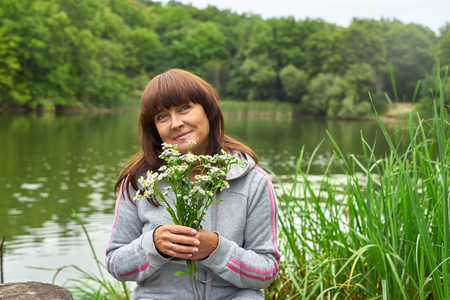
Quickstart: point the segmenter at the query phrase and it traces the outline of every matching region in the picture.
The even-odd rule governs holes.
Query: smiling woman
[[[178,149],[182,154],[186,153],[188,146],[187,140],[192,140],[196,141],[196,145],[193,145],[192,152],[197,155],[203,155],[207,152],[209,129],[209,123],[205,111],[201,105],[190,102],[189,104],[183,104],[179,106],[163,110],[155,116],[155,124],[161,138],[165,143],[178,145]]]
[[[217,93],[209,84],[199,77],[185,70],[173,69],[154,77],[147,86],[141,99],[139,120],[141,148],[136,155],[127,162],[122,170],[115,187],[118,194],[115,219],[106,259],[108,271],[120,281],[134,281],[138,283],[131,299],[264,299],[264,290],[274,279],[278,272],[280,256],[277,246],[277,206],[275,194],[268,174],[259,165],[255,154],[249,147],[225,135],[223,114],[219,106]],[[164,147],[175,144],[180,154],[185,154],[188,150],[199,157],[225,155],[234,157],[237,162],[226,174],[228,188],[220,191],[220,204],[218,194],[209,207],[199,212],[203,228],[196,229],[171,223],[171,215],[166,208],[185,198],[172,187],[173,182],[166,182],[158,177],[156,184],[167,192],[166,203],[156,194],[146,195],[137,178],[146,173],[158,172],[168,166],[162,155]],[[213,159],[204,167],[198,168],[195,175],[210,175],[207,170],[222,166],[221,162]],[[189,260],[188,266],[196,265],[195,276],[172,276],[177,273],[189,273],[183,260]],[[179,185],[187,185],[190,173]],[[145,197],[131,198],[138,192]],[[200,196],[191,201],[202,201]],[[191,193],[186,198],[197,197]],[[190,150],[187,140],[192,141]]]

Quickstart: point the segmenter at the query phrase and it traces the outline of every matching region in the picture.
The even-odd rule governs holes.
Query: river
[[[51,114],[13,114],[0,112],[0,236],[4,235],[6,239],[3,249],[4,282],[31,281],[51,282],[55,271],[44,271],[36,268],[56,268],[73,264],[85,270],[96,272],[94,259],[82,229],[72,214],[73,208],[85,223],[98,257],[103,262],[113,219],[115,199],[113,189],[118,169],[138,148],[139,138],[136,113],[70,114],[63,115]],[[361,132],[369,144],[377,143],[375,155],[382,156],[388,149],[376,121],[346,121],[318,119],[284,119],[226,118],[227,133],[244,141],[255,150],[261,161],[262,167],[279,175],[289,175],[293,173],[301,148],[305,146],[305,161],[309,160],[315,148],[323,141],[311,166],[311,173],[320,175],[333,154],[334,147],[327,135],[327,131],[332,135],[346,156],[352,154],[363,159]],[[62,272],[56,279],[56,284],[62,284],[66,279],[76,277],[74,273]],[[339,172],[337,163],[332,171]]]

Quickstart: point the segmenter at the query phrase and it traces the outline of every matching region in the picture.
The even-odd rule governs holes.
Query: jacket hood
[[[231,155],[237,157],[240,163],[244,161],[244,166],[236,166],[230,169],[226,177],[226,180],[232,180],[237,179],[243,177],[256,165],[255,162],[251,156],[245,153],[240,152],[236,151],[232,151]]]

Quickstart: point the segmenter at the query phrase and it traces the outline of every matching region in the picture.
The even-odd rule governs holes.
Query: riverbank
[[[222,111],[226,117],[235,118],[261,118],[290,119],[294,118],[311,119],[357,120],[371,120],[375,119],[375,115],[365,116],[345,116],[333,117],[317,115],[305,114],[295,111],[294,106],[289,103],[282,103],[274,101],[249,101],[227,100],[221,100],[220,103]],[[130,113],[139,111],[139,106],[136,100],[130,101],[120,106],[108,108],[100,107],[65,107],[61,106],[54,109],[39,108],[32,110],[28,108],[19,106],[4,108],[0,107],[0,112],[7,112],[20,114],[23,113],[39,113],[72,114],[97,113]],[[407,116],[416,109],[417,105],[412,103],[392,103],[384,106],[380,113],[380,118],[384,121],[388,121]]]
[[[3,112],[18,114],[36,113],[37,114],[75,114],[98,113],[122,113],[129,112],[138,111],[138,108],[128,107],[115,107],[111,108],[89,107],[91,108],[83,107],[58,107],[54,109],[44,109],[46,108],[38,109],[31,109],[24,107],[10,107],[4,108],[0,107],[0,113]]]

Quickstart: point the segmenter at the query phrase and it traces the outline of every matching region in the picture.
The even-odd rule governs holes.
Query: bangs
[[[184,104],[188,104],[190,102],[194,102],[194,99],[189,98],[186,93],[184,93],[179,89],[168,87],[166,88],[158,89],[151,89],[149,96],[147,100],[149,107],[148,112],[153,115],[155,115],[161,111],[175,106],[176,107]]]

